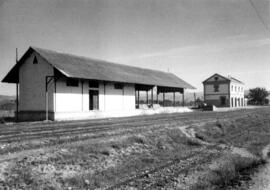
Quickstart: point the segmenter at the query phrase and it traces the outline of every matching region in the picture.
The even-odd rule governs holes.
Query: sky
[[[20,58],[30,46],[38,47],[94,58],[130,65],[170,72],[175,74],[197,88],[198,92],[203,90],[202,81],[216,73],[226,76],[230,75],[244,82],[247,89],[257,87],[264,87],[270,90],[270,12],[269,0],[141,0],[0,0],[0,79],[2,80],[15,63],[15,49],[18,48]],[[0,94],[9,95],[15,95],[15,85],[0,82]]]

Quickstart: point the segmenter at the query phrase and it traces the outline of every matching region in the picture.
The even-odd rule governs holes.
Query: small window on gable
[[[99,88],[99,81],[97,80],[90,80],[89,83],[89,88]]]
[[[114,86],[115,89],[123,89],[123,86],[125,86],[121,83],[115,83]]]
[[[66,81],[66,85],[69,86],[74,87],[78,87],[79,86],[79,82],[78,79],[68,78]]]
[[[33,60],[33,64],[38,64],[38,59],[37,61],[36,55]]]
[[[216,82],[218,79],[218,77],[213,78],[215,79]]]
[[[214,92],[219,92],[219,85],[218,84],[214,84]]]

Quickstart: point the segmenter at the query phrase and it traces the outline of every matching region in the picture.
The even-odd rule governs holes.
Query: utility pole
[[[18,87],[19,79],[19,74],[18,77],[17,81],[18,80],[16,83],[16,114],[15,112],[16,116],[16,122],[18,122],[18,89],[19,91]],[[16,66],[18,62],[18,48],[16,48]]]

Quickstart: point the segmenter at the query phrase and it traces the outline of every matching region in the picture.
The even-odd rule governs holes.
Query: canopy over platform
[[[157,92],[158,94],[161,93],[165,93],[178,92],[183,93],[184,91],[184,89],[183,88],[179,88],[167,87],[158,86],[157,88]]]

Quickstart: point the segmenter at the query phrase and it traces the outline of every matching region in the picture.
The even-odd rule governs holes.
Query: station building
[[[210,77],[203,81],[204,91],[204,102],[210,105],[214,105],[217,107],[242,107],[246,105],[246,102],[244,96],[244,83],[237,79],[232,77],[226,77],[216,73]]]
[[[48,120],[83,119],[93,118],[104,113],[116,113],[120,116],[124,116],[127,113],[141,108],[140,102],[140,95],[142,91],[146,92],[147,98],[145,107],[151,109],[157,105],[162,107],[164,103],[165,93],[173,93],[173,102],[175,102],[175,94],[181,94],[184,100],[184,90],[195,88],[172,73],[130,66],[63,53],[34,47],[30,47],[12,69],[8,73],[1,82],[15,83],[17,88],[17,107],[16,116],[19,121]],[[107,114],[108,118],[111,115]]]

